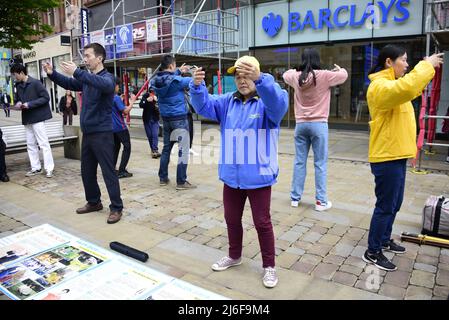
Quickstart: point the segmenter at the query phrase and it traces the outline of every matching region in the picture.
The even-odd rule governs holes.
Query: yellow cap
[[[231,67],[227,69],[227,72],[233,75],[238,65],[242,62],[244,62],[252,65],[256,67],[259,72],[260,70],[260,64],[259,62],[255,57],[246,55],[241,57],[235,62],[234,66]]]

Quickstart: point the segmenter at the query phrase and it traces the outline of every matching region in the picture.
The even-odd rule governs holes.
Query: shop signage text
[[[394,12],[391,18],[395,23],[402,23],[410,18],[410,13],[407,7],[410,3],[410,0],[385,0],[383,1],[375,1],[374,4],[367,4],[363,11],[357,6],[356,4],[339,6],[333,12],[328,8],[323,8],[316,12],[309,10],[304,14],[303,13],[291,11],[288,17],[288,32],[293,32],[302,31],[308,27],[315,30],[327,27],[330,29],[341,28],[348,26],[355,28],[365,25],[368,22],[372,22],[374,25],[387,24],[390,14]],[[282,17],[271,12],[266,16],[262,18],[262,26],[265,32],[271,37],[277,36],[282,27]],[[345,13],[350,13],[348,18],[341,17]],[[362,16],[358,13],[359,12],[364,12]]]

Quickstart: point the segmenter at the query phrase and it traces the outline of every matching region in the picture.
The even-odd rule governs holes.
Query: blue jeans
[[[371,220],[368,241],[368,250],[371,252],[377,252],[381,250],[383,244],[387,244],[391,238],[392,228],[397,212],[399,211],[403,200],[406,174],[406,159],[376,163],[371,163],[371,171],[375,178],[375,194],[377,199],[373,215]]]
[[[159,126],[159,122],[154,120],[147,120],[149,121],[144,121],[144,126],[147,138],[149,142],[152,152],[157,152],[158,150],[158,142]]]
[[[306,175],[306,169],[308,153],[311,145],[314,153],[316,200],[318,200],[323,204],[327,203],[327,169],[328,147],[328,122],[303,122],[296,124],[295,133],[295,147],[296,151],[293,170],[293,178],[291,190],[291,199],[298,201],[301,199],[304,190],[304,186]]]
[[[189,154],[189,127],[187,118],[180,120],[163,120],[163,136],[164,144],[160,161],[159,178],[162,181],[168,181],[168,166],[170,159],[170,154],[175,142],[179,142],[179,149],[177,171],[177,184],[184,184],[188,178],[186,174]]]

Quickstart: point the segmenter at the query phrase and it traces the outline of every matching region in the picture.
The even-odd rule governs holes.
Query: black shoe
[[[124,178],[132,177],[133,175],[134,174],[127,172],[129,171],[124,170],[126,171],[123,171],[118,173],[118,177],[119,179]]]
[[[4,175],[4,176],[0,178],[0,181],[5,182],[9,182],[10,180],[8,175]]]
[[[397,267],[383,255],[384,254],[380,251],[376,253],[371,253],[367,250],[366,250],[362,258],[366,263],[371,263],[378,267],[379,268],[386,271],[393,271],[397,270]]]
[[[389,251],[395,253],[401,254],[406,252],[406,248],[397,244],[391,239],[388,243],[383,245],[383,250]]]

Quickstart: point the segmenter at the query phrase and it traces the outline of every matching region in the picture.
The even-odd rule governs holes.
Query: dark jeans
[[[159,126],[159,122],[154,120],[150,120],[146,121],[143,121],[146,134],[148,140],[151,148],[152,152],[157,152],[158,150],[158,142]]]
[[[387,243],[391,239],[392,227],[397,213],[400,209],[403,200],[406,174],[406,159],[376,163],[371,163],[371,171],[375,178],[375,194],[377,199],[373,215],[371,221],[368,240],[368,248],[370,252],[377,252],[382,249],[382,245]]]
[[[101,132],[99,133],[84,134],[82,142],[81,169],[82,178],[85,191],[86,200],[91,204],[95,204],[101,201],[101,194],[97,179],[97,168],[99,163],[103,176],[111,202],[110,209],[115,211],[123,209],[123,203],[120,194],[120,188],[119,181],[114,168],[114,138],[112,132]]]
[[[242,246],[243,234],[242,219],[246,198],[249,198],[254,223],[258,236],[264,268],[269,267],[275,267],[275,247],[273,227],[271,221],[270,211],[271,195],[271,186],[257,189],[233,189],[224,183],[223,193],[224,213],[227,226],[229,242],[229,257],[236,259],[240,258],[242,254]]]
[[[4,177],[7,173],[6,169],[5,156],[5,152],[6,146],[2,138],[2,132],[0,129],[0,178]]]
[[[129,161],[131,152],[131,148],[130,135],[128,130],[122,130],[124,131],[114,132],[114,169],[116,166],[121,145],[122,144],[123,144],[123,148],[121,160],[119,168],[119,172],[124,172]]]
[[[170,159],[170,154],[175,142],[179,142],[179,149],[177,171],[177,184],[184,184],[187,179],[186,173],[187,169],[189,152],[189,142],[188,123],[187,118],[180,120],[163,120],[163,136],[164,144],[160,161],[159,178],[162,181],[168,181],[168,166]]]

